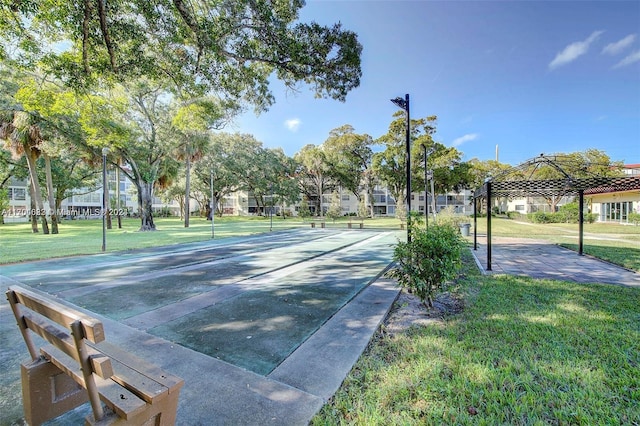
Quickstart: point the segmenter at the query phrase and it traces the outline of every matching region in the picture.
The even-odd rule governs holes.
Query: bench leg
[[[88,401],[87,392],[67,375],[51,363],[45,360],[21,363],[21,375],[22,381],[23,403],[26,422],[30,425],[39,425],[48,420],[56,417]]]
[[[311,228],[315,228],[315,223],[311,223]]]
[[[177,408],[180,389],[175,390],[177,391],[171,393],[164,398],[151,404],[147,403],[146,409],[135,416],[127,420],[120,418],[110,410],[106,413],[102,420],[96,422],[92,413],[85,418],[85,425],[94,426],[174,426],[176,421]]]
[[[350,223],[348,223],[348,229],[352,229],[352,224]]]

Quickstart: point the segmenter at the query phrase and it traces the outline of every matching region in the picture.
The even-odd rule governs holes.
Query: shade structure
[[[479,206],[482,201],[486,202],[487,212],[487,270],[491,270],[491,209],[493,197],[516,197],[539,196],[543,197],[562,196],[577,196],[579,204],[579,255],[583,255],[584,196],[614,192],[640,190],[640,176],[615,176],[615,169],[609,168],[599,168],[600,174],[591,171],[587,168],[573,168],[567,167],[567,156],[547,156],[541,155],[494,177],[487,178],[481,187],[474,192],[474,206]],[[536,179],[535,171],[543,165],[560,177],[553,179]],[[477,249],[477,231],[474,226],[474,249]],[[477,222],[477,208],[474,208],[474,222]]]

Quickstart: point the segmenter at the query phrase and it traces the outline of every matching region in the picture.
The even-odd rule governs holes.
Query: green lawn
[[[503,276],[480,276],[468,254],[465,261],[465,278],[460,280],[458,291],[465,296],[465,310],[460,314],[448,317],[441,323],[413,328],[396,336],[378,335],[332,399],[313,420],[312,424],[423,425],[455,424],[492,425],[552,425],[640,424],[640,289],[598,284],[584,285],[566,282]]]
[[[63,222],[60,226],[60,234],[54,235],[33,234],[29,223],[17,223],[0,225],[0,263],[7,263],[64,256],[99,253],[102,245],[102,222],[98,220],[75,220]],[[106,237],[107,252],[118,251],[207,240],[212,237],[211,222],[200,218],[191,218],[189,228],[185,228],[183,223],[177,218],[154,218],[158,230],[154,232],[138,232],[140,225],[139,219],[124,219],[122,229],[118,229],[115,221],[111,230],[107,230]],[[262,218],[238,220],[234,218],[216,218],[214,225],[215,238],[219,238],[265,232],[269,232],[270,223],[269,219]],[[301,225],[299,221],[274,219],[274,229],[282,229]]]
[[[0,226],[0,264],[65,256],[100,253],[102,245],[102,220],[74,220],[61,222],[58,235],[32,234],[30,223],[8,223]],[[190,228],[186,228],[179,218],[153,218],[158,230],[154,232],[138,232],[140,225],[139,219],[124,219],[122,229],[118,229],[114,220],[112,230],[107,230],[106,239],[107,252],[110,252],[209,240],[212,235],[211,221],[200,218],[190,218]],[[273,221],[268,217],[226,217],[215,218],[213,231],[215,238],[221,238],[269,232],[271,227],[274,231],[297,227],[305,227],[310,228],[309,219],[305,222],[295,218],[282,219],[274,216]],[[386,228],[399,229],[400,220],[392,218],[365,219],[364,228]],[[334,222],[329,219],[325,225],[329,228],[346,228],[349,218],[341,218]]]

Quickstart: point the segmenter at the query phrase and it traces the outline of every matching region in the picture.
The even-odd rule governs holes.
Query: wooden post
[[[84,336],[82,325],[80,321],[74,321],[71,325],[72,333],[77,349],[86,388],[88,392],[91,405],[94,415],[94,419],[97,421],[101,420],[104,416],[104,412],[100,400],[99,394],[93,377],[93,373],[90,360],[86,350],[86,346],[83,340]]]

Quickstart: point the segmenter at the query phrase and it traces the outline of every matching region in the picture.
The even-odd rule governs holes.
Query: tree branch
[[[114,72],[118,72],[115,55],[109,33],[107,24],[105,3],[104,0],[98,0],[99,15],[100,25],[103,36],[107,50],[109,55],[112,68]]]
[[[89,74],[88,53],[89,24],[90,22],[92,9],[91,0],[85,0],[84,5],[84,16],[82,26],[83,35],[82,44],[82,60],[84,68],[85,73]]]

